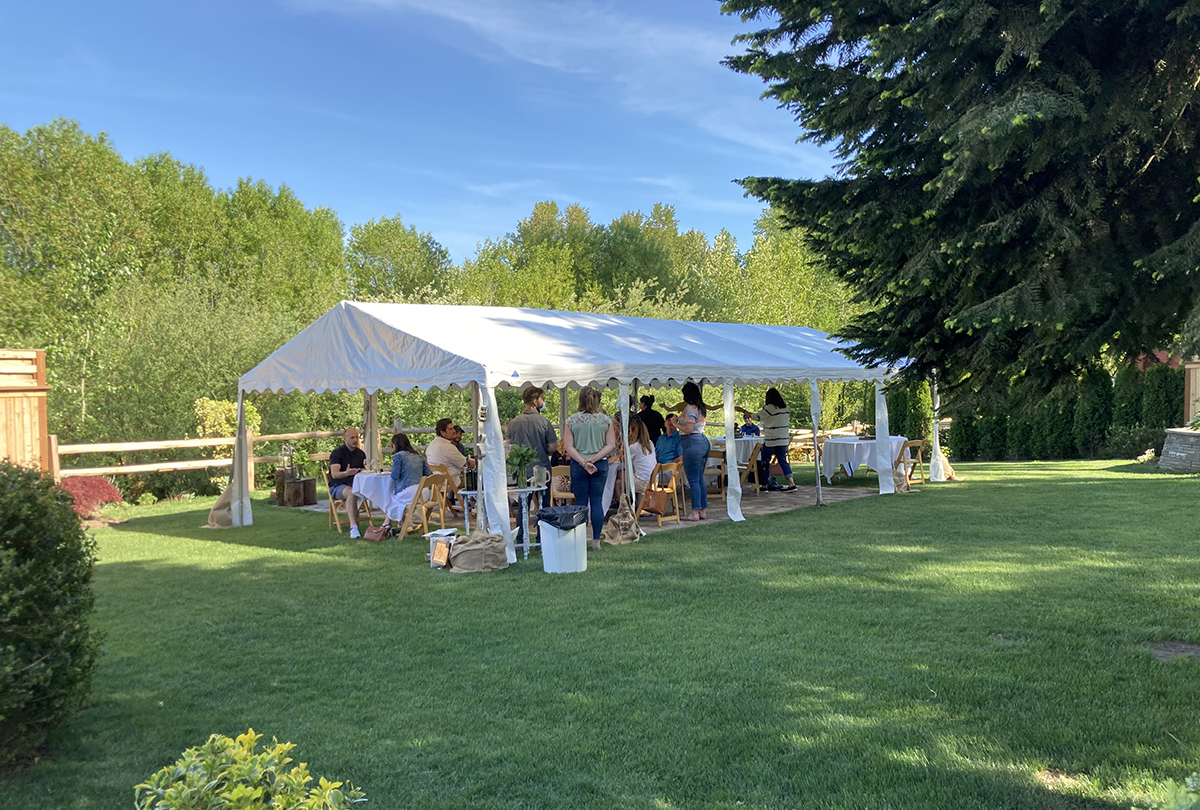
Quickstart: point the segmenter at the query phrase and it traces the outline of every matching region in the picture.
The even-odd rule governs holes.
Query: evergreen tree
[[[913,358],[918,374],[941,368],[948,383],[969,378],[975,387],[1022,372],[1045,387],[1093,361],[1105,346],[1128,357],[1166,344],[1193,311],[1200,282],[1200,205],[1196,201],[1200,66],[1195,57],[1200,21],[1196,0],[1132,3],[1086,0],[1074,3],[965,0],[904,4],[874,0],[848,5],[829,0],[802,3],[727,0],[722,9],[760,27],[742,37],[747,52],[727,59],[729,67],[767,80],[767,94],[795,116],[812,142],[833,144],[841,161],[835,178],[795,181],[759,177],[742,181],[750,193],[772,204],[787,224],[804,227],[819,250],[854,288],[865,309],[843,333],[861,343],[855,356],[876,362]]]

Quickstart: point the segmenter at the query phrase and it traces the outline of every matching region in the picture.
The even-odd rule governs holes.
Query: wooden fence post
[[[49,440],[49,450],[48,455],[49,469],[52,479],[55,483],[61,483],[61,471],[59,455],[58,439],[57,434],[50,434],[48,438]]]

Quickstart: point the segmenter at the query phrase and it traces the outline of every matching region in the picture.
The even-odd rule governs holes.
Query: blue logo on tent
[[[515,378],[520,376],[518,371],[514,371],[512,375],[511,376]]]

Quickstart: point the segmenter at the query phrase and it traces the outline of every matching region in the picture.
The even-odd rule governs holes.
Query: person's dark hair
[[[766,404],[779,408],[788,408],[780,393],[776,388],[772,387],[767,390],[765,397]]]
[[[439,420],[435,425],[436,434],[440,435],[445,432],[447,428],[453,424],[453,419],[448,417]]]
[[[404,432],[398,432],[393,435],[391,443],[395,453],[405,452],[406,453],[414,453],[416,452],[410,440]]]
[[[544,392],[542,388],[538,387],[531,387],[524,390],[522,394],[522,399],[525,404],[529,406],[532,406],[535,400],[540,397],[544,397]]]
[[[682,387],[682,394],[684,402],[696,408],[702,416],[706,416],[707,410],[703,402],[700,389],[695,383],[689,382]]]
[[[600,394],[598,390],[591,386],[585,386],[579,390],[578,407],[578,411],[585,413],[595,413],[599,412],[600,406]]]
[[[646,409],[652,409],[655,403],[655,397],[652,395],[643,395],[639,401]]]

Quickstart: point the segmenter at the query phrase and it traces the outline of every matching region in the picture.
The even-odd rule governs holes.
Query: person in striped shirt
[[[773,387],[766,392],[764,408],[756,413],[740,407],[736,409],[744,415],[759,420],[763,437],[763,448],[760,461],[765,468],[767,483],[761,488],[774,491],[795,492],[797,489],[787,455],[789,439],[790,411],[778,390]],[[781,487],[774,477],[768,476],[773,457],[777,459],[783,474],[787,481],[787,487]]]

